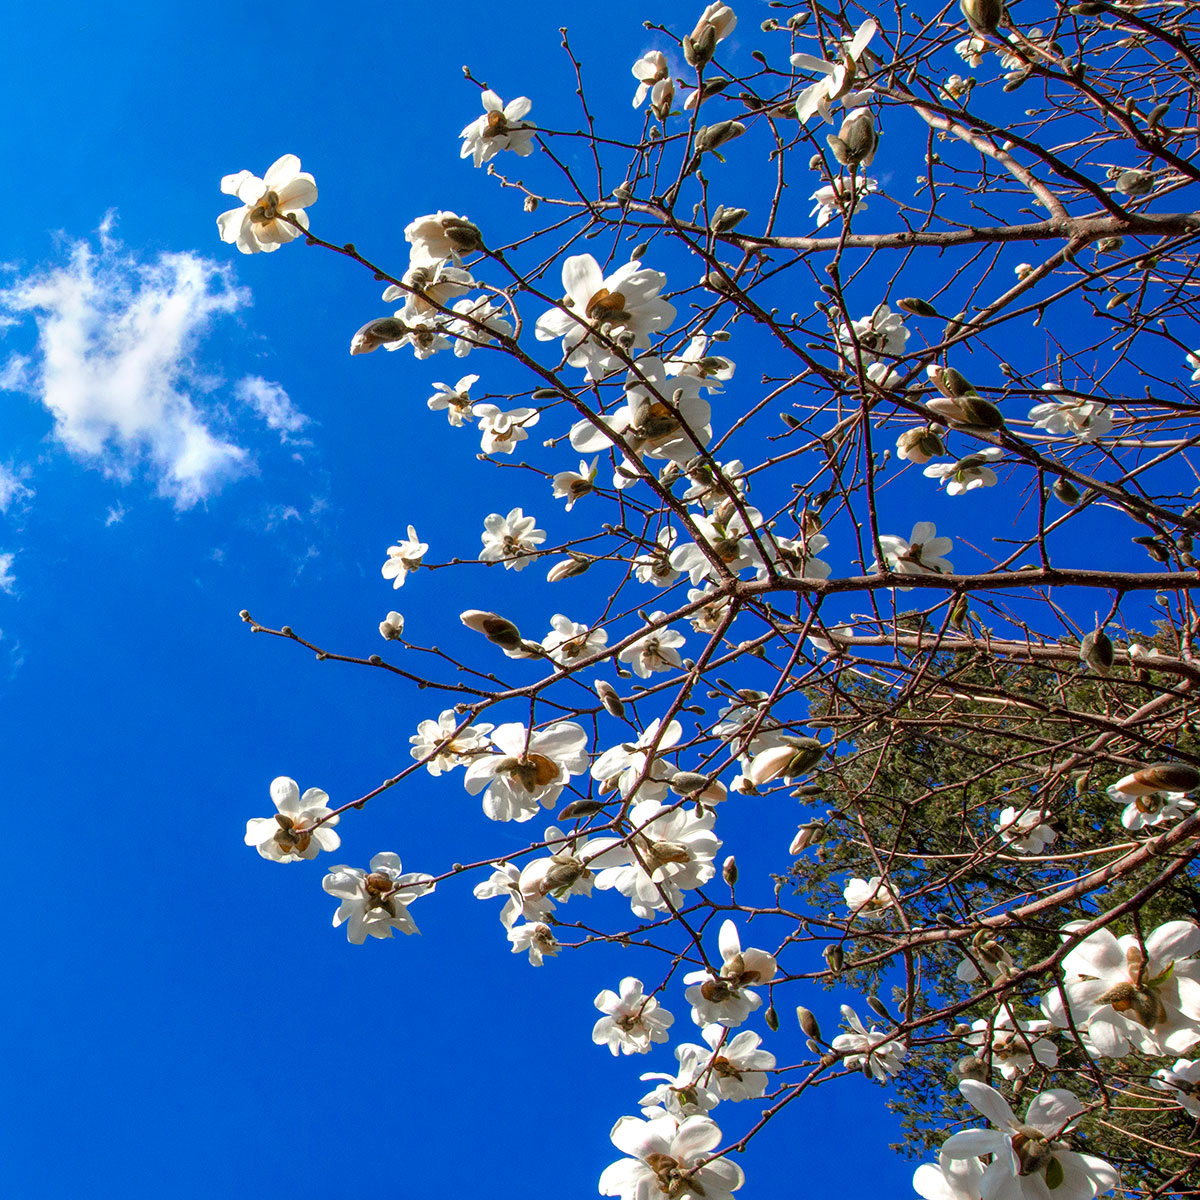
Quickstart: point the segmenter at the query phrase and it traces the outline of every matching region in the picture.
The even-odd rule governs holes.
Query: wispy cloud
[[[11,595],[16,589],[16,579],[13,570],[15,559],[15,553],[3,551],[0,555],[0,591]]]
[[[297,409],[282,386],[258,376],[248,376],[241,379],[235,387],[235,394],[238,400],[249,407],[271,429],[279,432],[281,443],[291,443],[296,440],[291,436],[309,424],[309,418]]]
[[[27,468],[18,469],[0,464],[0,514],[6,514],[14,503],[26,500],[33,496],[33,490],[24,481],[29,472]]]
[[[54,417],[54,436],[74,455],[126,483],[147,470],[159,491],[181,509],[193,506],[250,466],[250,453],[222,429],[222,409],[206,404],[214,379],[200,367],[198,349],[217,321],[250,303],[247,291],[235,285],[229,268],[192,253],[164,253],[150,261],[140,261],[111,237],[107,221],[100,231],[98,247],[82,241],[70,245],[66,263],[17,280],[0,291],[0,312],[34,317],[37,328],[36,353],[31,356],[13,354],[0,367],[0,387],[33,393]],[[234,385],[233,392],[285,438],[307,423],[281,387],[254,375]]]

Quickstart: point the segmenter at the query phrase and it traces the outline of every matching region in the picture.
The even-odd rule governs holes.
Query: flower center
[[[269,189],[252,209],[250,216],[252,222],[258,224],[264,224],[279,218],[279,198],[276,192]]]
[[[690,1193],[703,1197],[705,1193],[703,1188],[693,1180],[689,1179],[680,1169],[678,1161],[669,1155],[658,1153],[651,1153],[644,1160],[655,1176],[655,1180],[660,1192],[671,1198],[681,1197]]]
[[[485,128],[482,135],[486,140],[507,134],[509,130],[507,119],[502,111],[496,110],[488,113]]]
[[[1110,1004],[1114,1010],[1125,1015],[1148,1029],[1152,1029],[1156,1024],[1166,1020],[1165,1008],[1154,989],[1137,985],[1131,982],[1123,982],[1110,989],[1098,998],[1100,1004]]]
[[[631,316],[625,309],[625,298],[621,292],[611,292],[602,286],[591,298],[586,307],[585,314],[591,320],[598,322],[627,322]]]
[[[533,794],[550,785],[558,779],[560,774],[558,765],[550,759],[537,753],[533,753],[520,757],[506,756],[496,765],[496,773],[505,775],[523,787],[526,792]]]
[[[296,820],[281,813],[277,813],[275,819],[280,827],[274,836],[275,843],[286,852],[293,851],[301,854],[309,847],[311,840],[311,833],[303,819]]]

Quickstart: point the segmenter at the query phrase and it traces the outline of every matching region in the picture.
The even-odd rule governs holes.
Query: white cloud
[[[0,555],[0,591],[9,594],[15,593],[16,588],[16,579],[12,569],[15,561],[15,553],[3,551]]]
[[[247,376],[239,380],[235,388],[235,394],[238,400],[250,407],[271,429],[279,432],[281,442],[289,443],[294,440],[288,436],[302,429],[309,423],[309,418],[297,409],[282,386],[258,376]]]
[[[6,514],[15,501],[23,501],[33,496],[33,489],[27,486],[23,481],[28,474],[27,470],[18,471],[10,467],[0,464],[0,514]]]
[[[53,415],[55,437],[74,454],[126,482],[140,465],[148,466],[160,491],[182,509],[196,504],[249,464],[248,452],[213,429],[214,420],[194,398],[212,386],[195,361],[196,348],[215,320],[248,304],[248,294],[234,285],[229,269],[190,253],[164,253],[152,262],[139,262],[114,242],[103,225],[98,251],[82,241],[71,246],[68,263],[22,279],[0,291],[0,309],[35,316],[38,334],[37,353],[33,363],[13,354],[0,369],[0,386],[32,391]]]
[[[120,523],[127,514],[126,509],[119,503],[108,507],[104,523],[107,528]]]

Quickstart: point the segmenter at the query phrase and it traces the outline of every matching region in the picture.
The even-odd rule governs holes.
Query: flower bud
[[[777,1011],[773,1005],[768,1006],[764,1014],[764,1020],[768,1028],[773,1032],[779,1031],[779,1019]]]
[[[396,640],[401,638],[404,625],[404,617],[398,612],[390,611],[384,620],[379,625],[379,631],[382,637],[388,640]]]
[[[825,747],[818,739],[804,737],[788,737],[783,745],[769,748],[755,755],[745,773],[755,785],[761,786],[780,778],[790,778],[803,774],[818,762],[825,755]]]
[[[919,317],[928,317],[935,318],[939,316],[937,310],[924,299],[913,297],[899,299],[896,303],[896,308],[903,311]]]
[[[735,228],[748,214],[748,210],[741,208],[727,208],[720,206],[712,219],[711,226],[715,232],[727,232]]]
[[[819,1025],[813,1013],[805,1007],[797,1006],[796,1011],[797,1019],[801,1029],[808,1037],[818,1041],[822,1041]]]
[[[703,127],[698,131],[695,141],[695,149],[698,154],[714,151],[745,132],[745,126],[739,122],[732,120],[726,120],[710,126]]]
[[[931,381],[941,394],[946,397],[954,398],[977,395],[976,389],[962,374],[952,367],[944,367],[932,364],[927,367],[926,372]]]
[[[815,821],[801,825],[789,848],[789,853],[795,855],[801,853],[810,846],[824,841],[827,827],[823,821]]]
[[[597,680],[594,685],[594,689],[603,706],[609,714],[619,719],[623,719],[625,715],[625,708],[615,689],[607,681]]]
[[[1159,791],[1190,792],[1200,786],[1200,771],[1186,763],[1159,763],[1138,770],[1124,777],[1109,789],[1131,799],[1152,794]]]
[[[523,641],[517,627],[511,622],[495,613],[478,610],[468,610],[460,614],[460,619],[464,625],[482,634],[490,641],[506,650],[518,650],[523,648]]]
[[[370,353],[382,345],[400,340],[408,334],[409,328],[404,322],[394,317],[383,317],[368,322],[357,331],[352,338],[350,346],[350,354],[354,355]]]
[[[932,428],[923,427],[906,430],[897,438],[897,456],[901,459],[910,461],[919,465],[924,465],[934,458],[946,454],[944,441]]]
[[[738,870],[735,858],[734,856],[730,856],[725,859],[722,869],[722,876],[724,881],[731,889],[736,885],[738,878]]]
[[[591,815],[602,810],[604,806],[600,801],[589,799],[580,799],[567,804],[558,814],[558,820],[572,820]]]
[[[1004,427],[1004,419],[1000,411],[995,405],[979,396],[972,394],[954,398],[941,397],[927,401],[927,407],[942,417],[953,427],[986,431],[994,431]]]
[[[960,0],[960,8],[972,32],[983,35],[994,35],[1005,14],[1005,6],[1002,0]]]
[[[877,996],[872,995],[867,998],[868,1006],[879,1016],[889,1021],[893,1019],[890,1013],[884,1004]]]
[[[1111,641],[1101,628],[1094,632],[1085,635],[1081,642],[1079,654],[1080,661],[1088,668],[1095,670],[1099,675],[1107,675],[1114,662],[1114,649]]]
[[[1071,481],[1060,477],[1053,486],[1052,491],[1055,497],[1062,502],[1072,506],[1079,503],[1082,497],[1078,490]]]
[[[534,213],[539,206],[539,199],[531,195],[527,195],[524,200],[523,204],[523,208],[526,213]]]
[[[985,1061],[974,1055],[968,1055],[958,1060],[952,1069],[955,1076],[960,1080],[968,1079],[980,1082],[986,1082],[988,1075],[988,1069]]]
[[[831,972],[838,974],[842,971],[844,964],[844,954],[842,948],[838,945],[832,944],[825,947],[823,951],[823,955]]]
[[[466,253],[481,249],[483,245],[482,234],[478,227],[468,221],[458,218],[451,219],[445,218],[442,224],[446,236],[460,253]]]
[[[1140,197],[1150,194],[1155,188],[1155,179],[1153,174],[1138,170],[1125,170],[1119,174],[1114,184],[1115,190],[1123,195],[1134,197]]]
[[[837,135],[827,135],[826,139],[837,161],[843,165],[852,167],[860,165],[870,166],[877,148],[879,135],[875,127],[872,113],[867,107],[853,109],[845,119]]]
[[[591,560],[585,557],[573,555],[554,564],[547,574],[547,581],[552,583],[578,576],[586,572],[591,567]]]

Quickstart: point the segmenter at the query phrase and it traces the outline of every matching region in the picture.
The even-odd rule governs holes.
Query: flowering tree
[[[921,1196],[960,1200],[1183,1194],[1200,1165],[1188,1142],[1200,1111],[1200,916],[1197,895],[1196,587],[1195,318],[1197,43],[1194,5],[969,1],[924,18],[905,6],[784,4],[749,34],[728,6],[710,3],[690,30],[650,25],[657,47],[632,62],[634,118],[602,132],[565,34],[585,129],[539,129],[525,96],[506,102],[477,80],[483,112],[462,130],[461,156],[486,169],[516,212],[477,222],[447,210],[412,217],[409,263],[385,264],[309,226],[317,186],[293,155],[221,182],[242,204],[219,218],[221,238],[250,254],[302,239],[375,276],[392,311],[363,323],[349,349],[476,358],[457,383],[430,381],[428,406],[499,475],[497,511],[469,514],[469,529],[406,529],[381,568],[393,588],[420,587],[450,567],[471,606],[427,648],[407,641],[400,611],[379,623],[389,654],[347,655],[242,614],[252,628],[439,695],[394,776],[345,804],[281,778],[270,786],[277,814],[249,820],[246,839],[264,858],[290,863],[337,851],[354,811],[432,775],[481,799],[484,820],[521,824],[552,810],[521,852],[405,873],[395,852],[330,869],[323,882],[352,943],[417,931],[410,907],[440,886],[472,887],[530,963],[602,940],[638,947],[639,971],[599,991],[593,1041],[621,1056],[672,1046],[676,1064],[612,1128],[620,1158],[598,1180],[604,1196],[728,1198],[744,1181],[734,1159],[768,1123],[802,1112],[806,1095],[858,1070],[896,1089],[917,1148],[937,1153],[913,1178]],[[778,792],[802,803],[794,840],[745,848],[773,865],[763,881],[740,874],[729,839],[738,809]],[[780,1024],[798,1021],[807,1048],[795,1056]],[[843,988],[841,1033],[831,1010],[821,986]],[[544,499],[536,514],[522,497],[534,478]]]

